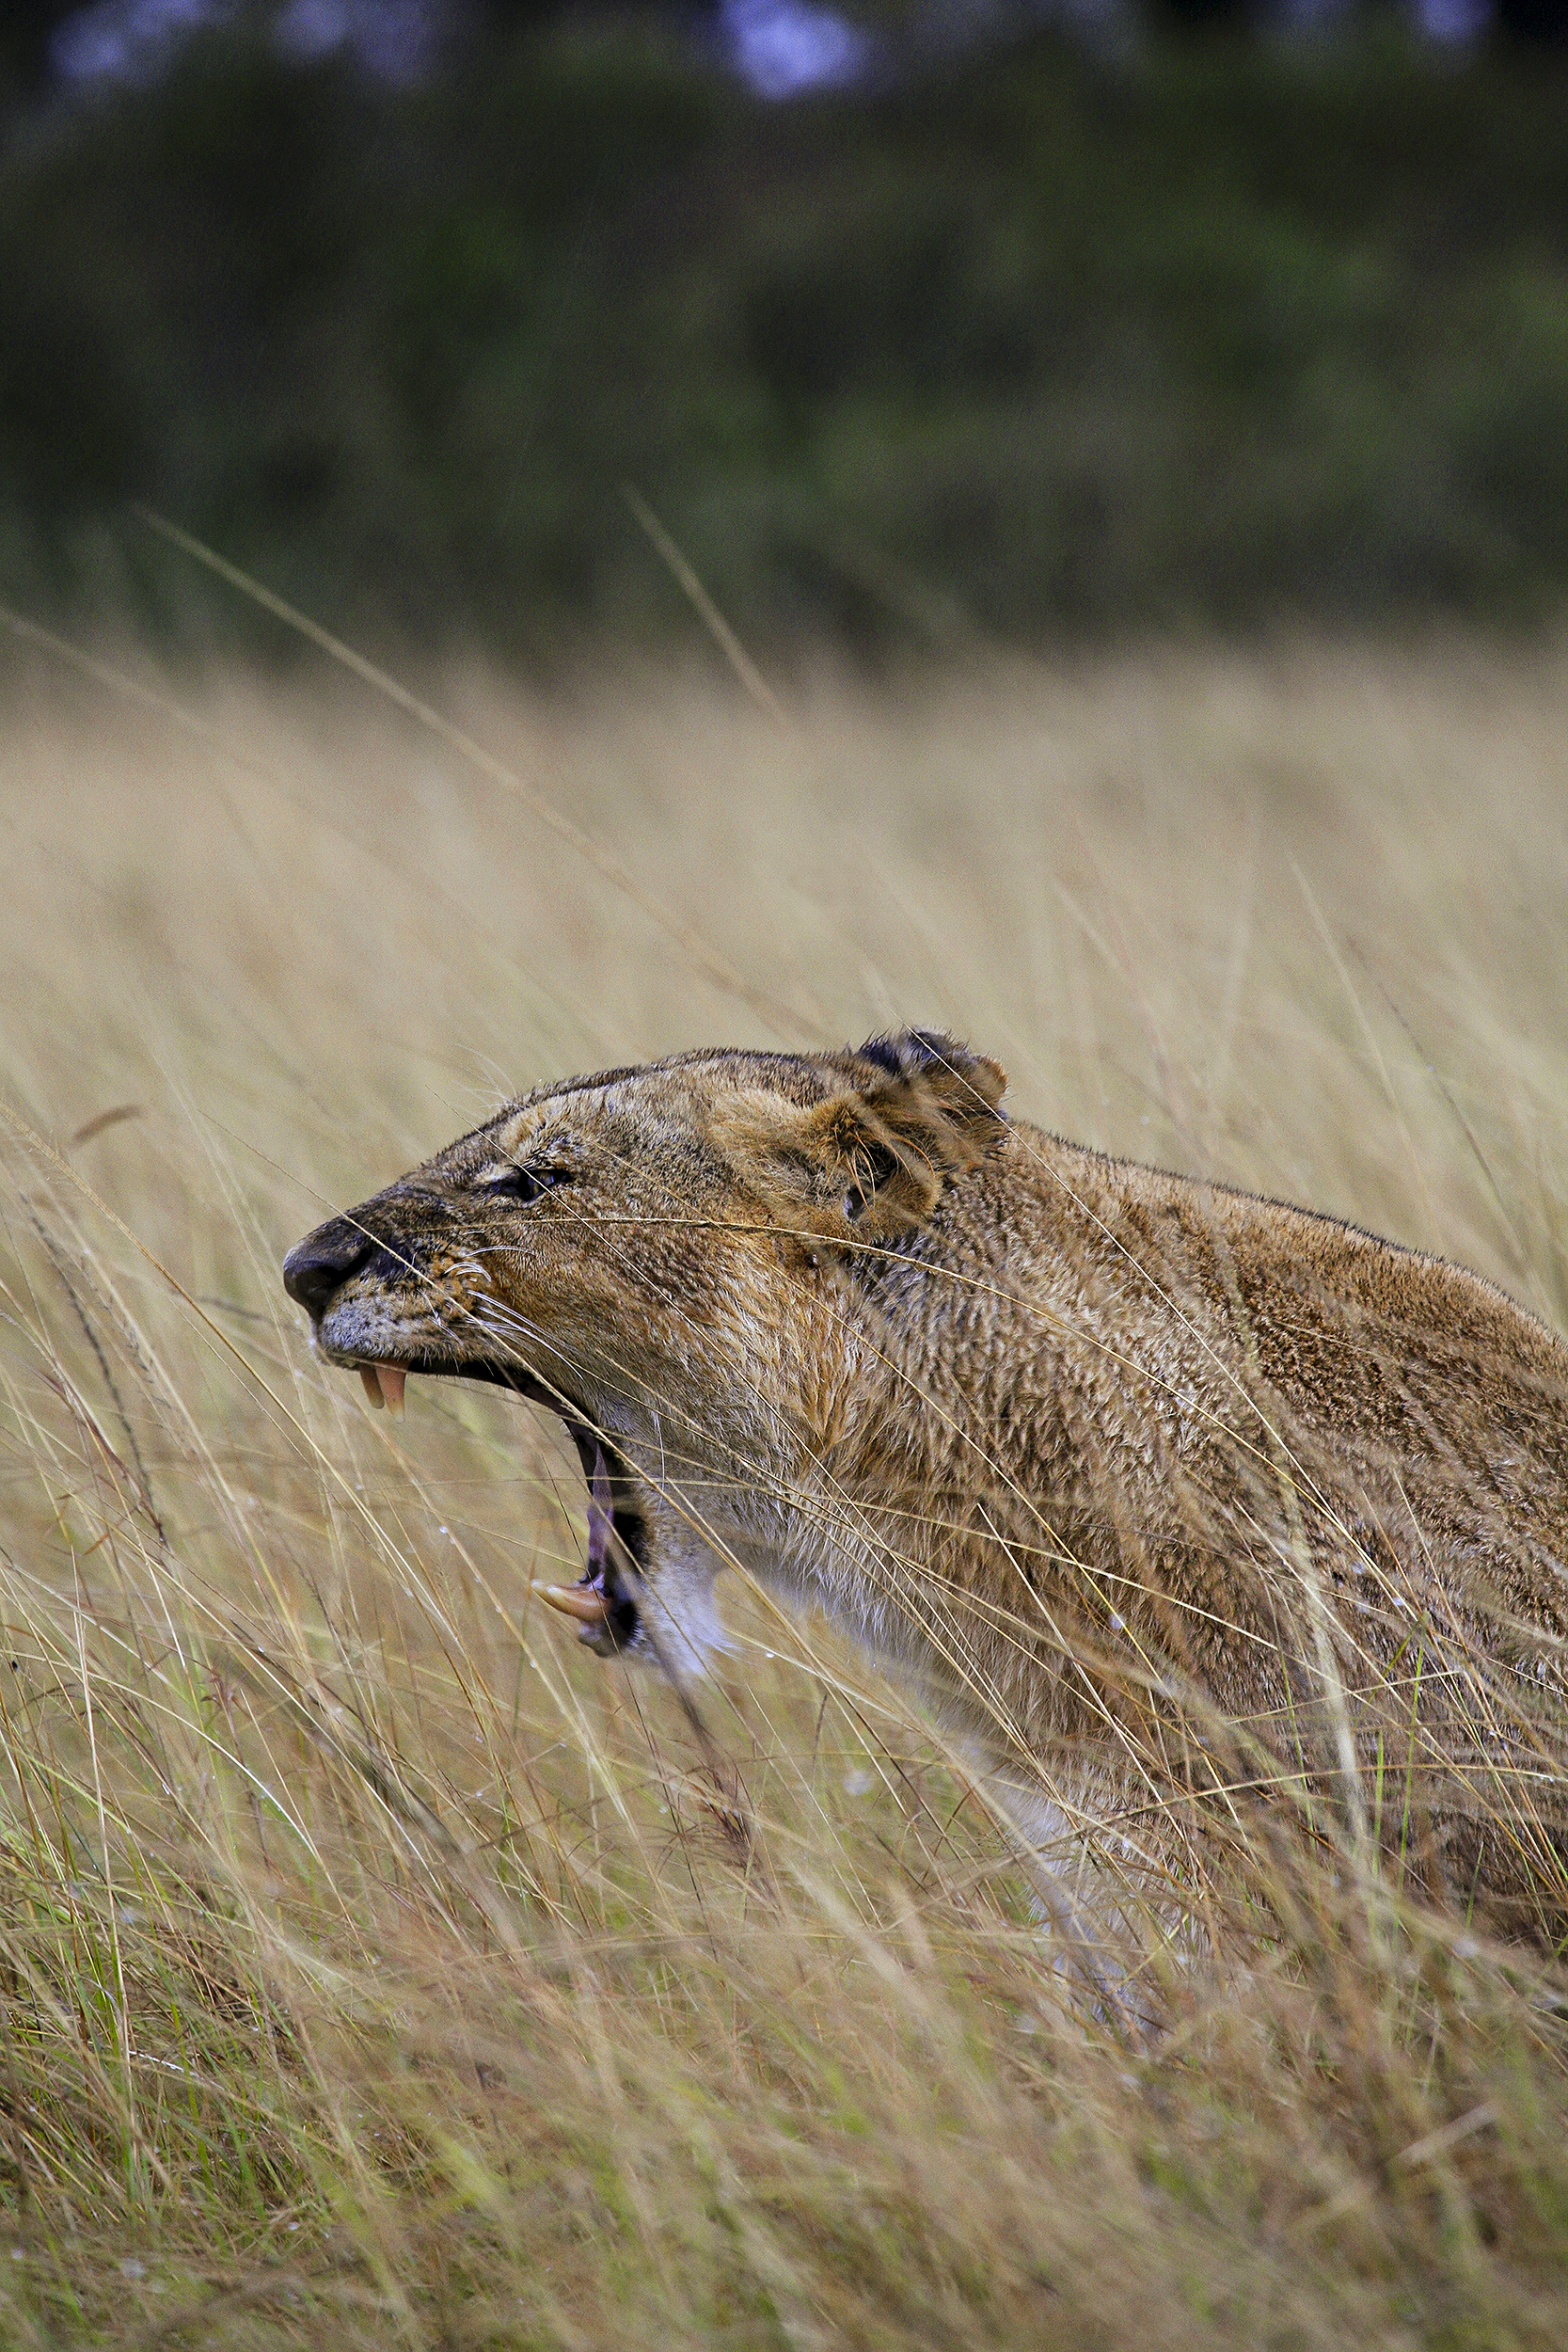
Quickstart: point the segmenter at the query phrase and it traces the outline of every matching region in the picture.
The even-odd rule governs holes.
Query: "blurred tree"
[[[449,0],[454,30],[476,26],[492,37],[503,40],[547,29],[570,18],[611,23],[661,22],[678,33],[716,27],[724,10],[724,0]]]
[[[1528,43],[1559,45],[1568,42],[1568,0],[1495,0],[1495,18],[1498,28],[1505,37]]]
[[[609,15],[623,18],[657,16],[675,23],[696,17],[713,17],[720,12],[721,0],[616,0],[613,8],[586,8],[581,0],[471,0],[466,12],[502,32],[530,30],[549,25],[569,15]]]
[[[1157,0],[1152,12],[1156,22],[1181,34],[1257,24],[1259,12],[1253,0]]]
[[[527,29],[552,23],[570,11],[575,0],[480,0],[476,12],[501,28]],[[644,0],[644,6],[657,5],[657,0]]]
[[[61,22],[77,11],[81,0],[6,0],[0,10],[0,97],[11,91],[28,95],[40,89],[50,76],[50,44]]]

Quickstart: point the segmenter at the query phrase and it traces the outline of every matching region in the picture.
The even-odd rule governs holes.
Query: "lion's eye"
[[[525,1202],[532,1201],[542,1194],[570,1181],[569,1171],[557,1168],[534,1168],[514,1167],[485,1182],[482,1189],[487,1197],[511,1199]]]

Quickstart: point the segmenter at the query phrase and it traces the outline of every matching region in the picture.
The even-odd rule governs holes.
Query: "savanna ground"
[[[1076,2006],[1020,1875],[955,1759],[854,1658],[731,1588],[734,1651],[703,1709],[752,1817],[749,1843],[729,1834],[703,1750],[667,1692],[582,1653],[529,1588],[581,1563],[581,1481],[552,1424],[491,1394],[414,1383],[403,1423],[366,1412],[357,1382],[316,1364],[277,1279],[284,1248],[535,1079],[706,1041],[840,1041],[903,1019],[942,1023],[1006,1060],[1015,1109],[1093,1142],[1312,1202],[1469,1262],[1561,1327],[1568,1316],[1563,942],[1568,928],[1568,659],[1447,644],[1397,655],[1315,648],[1012,666],[877,697],[825,674],[783,699],[637,673],[537,701],[476,672],[429,690],[491,766],[356,682],[170,688],[130,660],[150,702],[29,653],[12,659],[0,739],[5,857],[0,1354],[0,2339],[8,2344],[1561,2344],[1568,2337],[1568,2013],[1550,1970],[1292,1849],[1210,1966],[1172,1977],[1168,2031],[1142,2049]]]

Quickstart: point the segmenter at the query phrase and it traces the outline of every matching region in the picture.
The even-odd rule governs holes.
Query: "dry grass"
[[[287,1243],[536,1077],[704,1041],[846,1039],[901,1017],[942,1021],[1008,1061],[1016,1107],[1082,1137],[1312,1201],[1477,1264],[1560,1325],[1568,1319],[1561,939],[1568,934],[1568,665],[1449,648],[1418,657],[1184,658],[1001,675],[878,702],[823,681],[777,720],[705,688],[636,678],[541,707],[475,677],[446,680],[437,699],[620,863],[630,894],[509,789],[356,689],[316,701],[226,681],[199,700],[200,733],[40,665],[13,668],[0,751],[8,879],[0,977],[5,1070],[0,1321],[0,2336],[6,2343],[546,2344],[1560,2344],[1568,2336],[1568,2027],[1542,1969],[1287,1856],[1253,1948],[1172,1987],[1173,2030],[1142,2055],[1080,2016],[994,1830],[948,1757],[863,1667],[732,1593],[736,1648],[707,1721],[743,1781],[756,1836],[736,1850],[679,1710],[651,1679],[600,1665],[528,1600],[533,1572],[580,1556],[580,1480],[551,1428],[494,1396],[417,1385],[401,1426],[312,1363],[277,1278]]]

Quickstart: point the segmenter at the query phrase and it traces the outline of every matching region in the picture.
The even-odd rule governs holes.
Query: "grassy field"
[[[8,2344],[816,2345],[1560,2345],[1568,2336],[1568,2009],[1543,1965],[1288,1853],[1245,1937],[1169,1987],[1170,2030],[1142,2050],[1077,2012],[1020,1875],[955,1759],[862,1664],[732,1589],[733,1656],[703,1708],[752,1819],[739,1842],[681,1711],[657,1684],[583,1655],[529,1588],[581,1561],[581,1481],[552,1424],[493,1395],[415,1384],[401,1423],[313,1361],[277,1273],[287,1244],[536,1078],[702,1041],[846,1040],[902,1018],[944,1023],[1007,1062],[1015,1109],[1091,1141],[1306,1200],[1476,1264],[1560,1327],[1568,1320],[1563,939],[1568,930],[1568,659],[1441,644],[1399,657],[1317,648],[1001,668],[874,698],[824,672],[784,700],[636,672],[535,701],[475,670],[425,684],[463,739],[325,671],[312,688],[87,677],[29,652],[11,659],[0,740],[7,919],[0,929],[0,2340]]]

